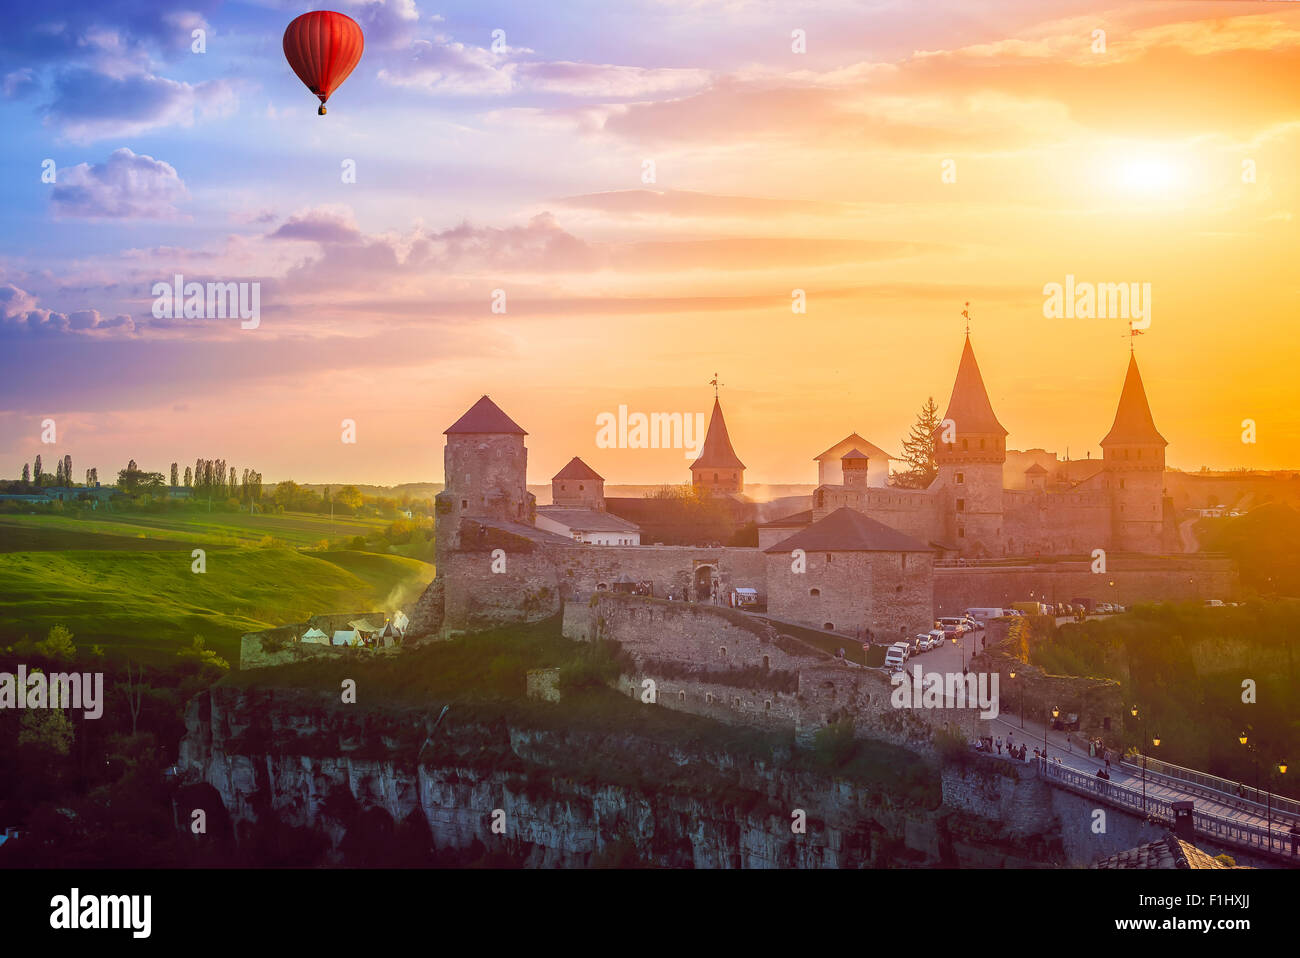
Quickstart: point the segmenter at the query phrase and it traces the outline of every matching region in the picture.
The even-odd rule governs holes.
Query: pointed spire
[[[1007,430],[998,422],[989,398],[967,334],[948,408],[944,418],[953,420],[959,435],[983,434],[1008,435]]]
[[[731,443],[719,401],[716,397],[710,422],[700,456],[691,466],[691,470],[705,468],[718,469],[742,470],[746,468],[736,454]]]
[[[1113,426],[1101,443],[1103,447],[1112,444],[1156,444],[1167,447],[1167,442],[1156,429],[1134,353],[1132,351]]]

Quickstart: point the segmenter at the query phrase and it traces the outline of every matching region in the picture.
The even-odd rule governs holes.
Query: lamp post
[[[1047,723],[1045,723],[1044,730],[1043,759],[1046,760],[1047,750]],[[1059,717],[1060,711],[1059,706],[1053,706],[1050,713],[1053,720]]]
[[[1133,717],[1138,718],[1141,730],[1142,758],[1143,812],[1145,816],[1147,808],[1146,801],[1146,783],[1147,761],[1146,749],[1145,716],[1139,717],[1139,709],[1136,704],[1131,707],[1130,712]],[[1158,735],[1153,744],[1158,745]]]
[[[1024,725],[1024,719],[1023,698],[1024,694],[1023,689],[1023,683],[1021,683],[1019,687],[1020,693],[1019,697],[1020,701],[1020,706],[1019,710],[1020,714],[1020,726],[1023,731]],[[1017,673],[1015,669],[1009,670],[1009,676],[1013,683],[1016,678]]]
[[[1274,772],[1285,775],[1289,766],[1286,759],[1275,763],[1270,769],[1269,782],[1270,787],[1266,792],[1266,814],[1268,841],[1268,845],[1270,852],[1272,844],[1271,795],[1272,776]],[[1256,744],[1249,741],[1249,735],[1244,731],[1239,734],[1239,742],[1250,751],[1255,766],[1256,784],[1256,799],[1259,791],[1259,767],[1258,752]]]

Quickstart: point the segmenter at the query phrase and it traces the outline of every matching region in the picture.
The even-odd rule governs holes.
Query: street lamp
[[[1024,725],[1024,719],[1023,700],[1024,694],[1022,682],[1019,687],[1020,689],[1020,726],[1023,731]],[[1016,670],[1012,669],[1009,673],[1010,679],[1014,681],[1017,674]]]
[[[1145,718],[1144,716],[1139,719],[1141,732],[1142,754],[1143,814],[1145,815],[1147,810],[1146,801],[1146,782],[1147,764],[1146,745]],[[1139,709],[1136,704],[1131,707],[1130,712],[1134,718],[1139,718]],[[1152,744],[1158,746],[1159,742],[1158,734]]]
[[[1285,759],[1273,764],[1269,771],[1269,788],[1266,792],[1266,815],[1269,849],[1271,852],[1272,842],[1271,799],[1272,776],[1274,772],[1285,775],[1289,766]],[[1240,743],[1250,751],[1255,766],[1256,782],[1256,801],[1258,796],[1259,786],[1259,765],[1257,744],[1250,742],[1247,734],[1244,730],[1238,737]]]
[[[1047,723],[1045,723],[1044,730],[1044,735],[1043,756],[1045,762],[1047,753]],[[1054,705],[1050,711],[1051,716],[1053,720],[1059,717],[1060,713],[1059,707]]]

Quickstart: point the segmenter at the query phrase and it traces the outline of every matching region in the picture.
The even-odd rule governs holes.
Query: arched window
[[[719,652],[719,658],[726,658],[727,654],[726,646],[720,647]]]
[[[831,622],[825,622],[823,626],[824,630],[829,631],[834,631],[834,624]]]
[[[820,597],[820,589],[815,587],[809,589],[809,595],[813,597]]]
[[[584,491],[585,487],[583,484],[579,484],[578,491]]]
[[[762,665],[765,670],[770,668],[770,658],[767,654],[762,657]]]

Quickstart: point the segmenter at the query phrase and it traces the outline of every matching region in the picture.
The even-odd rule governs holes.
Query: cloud
[[[555,202],[569,208],[588,209],[620,214],[683,217],[758,217],[801,213],[829,215],[845,212],[845,204],[760,197],[735,196],[676,190],[653,191],[637,189],[593,193],[561,198]]]
[[[112,76],[85,68],[72,68],[57,74],[54,85],[54,98],[46,109],[46,120],[61,128],[64,135],[75,142],[87,142],[112,137],[133,136],[170,125],[191,126],[197,116],[229,113],[237,106],[236,85],[228,79],[215,79],[192,85],[147,73]]]
[[[136,328],[130,315],[120,314],[107,319],[97,310],[92,309],[63,313],[41,308],[35,296],[11,283],[3,282],[0,286],[0,336],[7,340],[53,336],[68,334],[78,335],[100,333],[132,333]]]
[[[483,48],[452,41],[445,37],[439,37],[432,41],[418,40],[410,46],[410,55],[379,71],[377,75],[380,80],[395,86],[418,89],[431,92],[479,95],[509,93],[514,85],[512,77],[517,65],[505,62],[503,57]]]
[[[343,207],[320,207],[293,214],[279,227],[267,236],[271,239],[303,240],[321,243],[353,243],[361,240],[361,234],[350,209]]]
[[[33,92],[40,87],[34,71],[30,68],[23,68],[11,72],[5,75],[0,86],[3,90],[4,96],[9,99],[19,99]]]
[[[710,82],[712,75],[709,71],[694,69],[654,68],[561,61],[523,63],[518,66],[516,76],[521,85],[535,91],[580,96],[618,98],[682,93],[704,87]]]
[[[62,219],[174,219],[180,216],[176,204],[188,198],[188,191],[174,168],[167,163],[124,147],[113,152],[105,162],[92,165],[84,163],[59,171],[51,195],[51,206],[55,217]]]

